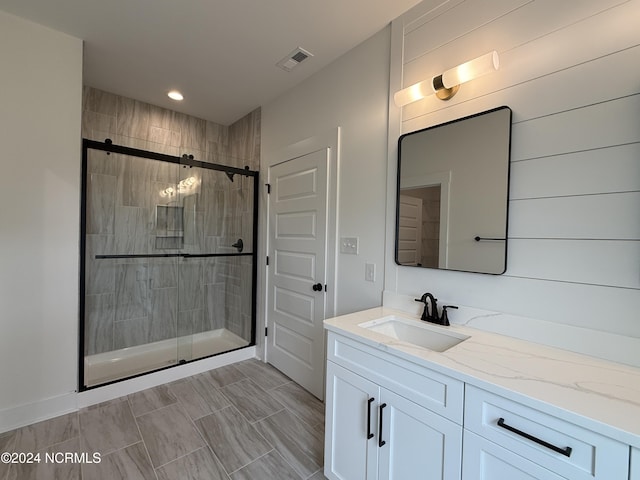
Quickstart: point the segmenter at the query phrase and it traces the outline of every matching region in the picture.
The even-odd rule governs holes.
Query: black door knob
[[[312,288],[315,291],[322,291],[322,287],[323,288],[321,283],[317,283],[313,285]]]

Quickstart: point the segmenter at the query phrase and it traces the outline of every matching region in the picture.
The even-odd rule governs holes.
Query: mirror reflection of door
[[[415,243],[415,263],[405,263],[408,264],[432,268],[438,268],[440,263],[439,255],[440,233],[440,211],[441,185],[436,185],[419,188],[403,190],[400,199],[400,238],[409,249],[412,239]]]
[[[423,208],[421,199],[410,195],[401,194],[399,201],[399,224],[398,239],[399,243],[398,252],[398,257],[404,265],[418,266],[422,266],[422,214]]]
[[[432,268],[447,268],[449,251],[448,239],[449,233],[449,197],[451,178],[451,171],[446,171],[403,179],[399,202],[398,251],[398,263],[405,265],[418,266]],[[418,244],[413,251],[412,240]],[[417,231],[412,230],[415,223]]]

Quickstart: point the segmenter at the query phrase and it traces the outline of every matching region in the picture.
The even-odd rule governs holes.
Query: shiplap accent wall
[[[449,302],[640,338],[640,50],[640,1],[592,0],[561,2],[550,0],[452,0],[447,2],[426,0],[392,23],[387,234],[385,291],[412,296],[428,290]],[[507,272],[499,276],[398,267],[393,261],[397,140],[399,135],[506,104],[513,109]],[[459,94],[447,103],[430,97],[400,109],[393,104],[393,92],[495,49],[500,54],[501,70],[461,86]]]

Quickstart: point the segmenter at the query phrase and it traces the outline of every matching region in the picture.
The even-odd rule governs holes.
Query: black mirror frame
[[[510,184],[511,168],[511,143],[513,119],[513,112],[511,108],[505,105],[435,125],[411,132],[403,134],[398,138],[397,151],[397,170],[396,193],[396,217],[395,232],[394,261],[398,266],[409,267],[427,268],[435,270],[452,271],[490,275],[501,275],[505,273],[507,269],[509,218]],[[505,244],[504,251],[504,269],[500,272],[481,272],[475,271],[444,268],[435,268],[401,264],[398,259],[399,249],[400,209],[400,193],[402,140],[406,137],[414,134],[434,129],[491,113],[500,110],[509,110],[509,135],[508,144],[507,179],[505,217],[505,239],[492,239],[479,237],[475,237],[475,241],[483,241],[504,240]]]

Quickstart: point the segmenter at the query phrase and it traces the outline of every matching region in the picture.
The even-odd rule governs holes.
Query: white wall
[[[340,159],[338,183],[338,211],[329,213],[338,216],[338,237],[359,237],[359,255],[338,254],[337,271],[338,284],[328,286],[337,290],[336,315],[380,305],[383,281],[387,148],[387,105],[389,74],[389,29],[385,29],[348,53],[314,76],[262,108],[262,159],[269,158],[269,152],[273,152],[308,138],[317,136],[340,127]],[[375,283],[365,281],[365,265],[368,261],[376,264],[377,274]],[[262,162],[262,179],[267,178],[268,165]]]
[[[388,195],[386,289],[394,293],[413,296],[430,290],[444,301],[632,337],[640,338],[640,130],[640,1],[588,0],[579,2],[474,0],[449,2],[432,11],[439,2],[424,2],[394,22],[392,33],[391,88],[393,92],[496,48],[501,57],[500,71],[461,86],[459,94],[447,103],[431,97],[401,109],[390,107],[389,189],[395,183],[395,140],[398,135],[505,104],[513,109],[513,123],[508,255],[506,275],[494,276],[399,267],[393,263],[393,191]]]
[[[80,40],[0,12],[0,80],[0,148],[2,188],[0,192],[0,431],[74,408],[77,382],[78,333],[78,286],[80,183],[81,152],[80,139],[82,76],[82,44]]]

